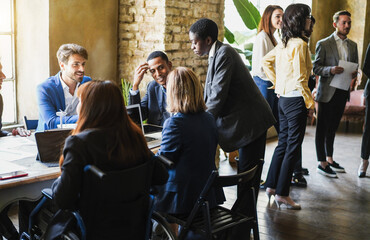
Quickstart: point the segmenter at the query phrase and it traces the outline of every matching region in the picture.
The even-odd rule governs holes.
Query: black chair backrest
[[[221,176],[219,174],[217,170],[212,171],[207,181],[207,182],[200,195],[200,198],[205,199],[207,199],[207,197],[210,191],[213,187],[226,187],[233,186],[237,185],[241,183],[245,183],[252,180],[257,172],[258,166],[258,164],[251,169],[241,173],[233,175]]]
[[[118,171],[103,172],[95,167],[91,168],[85,172],[83,191],[80,197],[80,205],[79,207],[81,215],[84,220],[87,232],[88,240],[91,233],[94,233],[94,239],[115,239],[124,237],[128,239],[144,239],[146,231],[146,225],[149,209],[149,192],[151,183],[153,164],[153,158],[145,163],[129,169]],[[96,232],[105,234],[97,237]]]
[[[24,123],[24,128],[27,130],[34,130],[36,129],[38,124],[38,120],[36,119],[29,120],[26,116],[23,117]]]

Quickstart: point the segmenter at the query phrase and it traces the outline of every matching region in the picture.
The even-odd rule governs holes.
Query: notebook
[[[64,147],[65,139],[70,135],[71,129],[55,129],[42,132],[35,132],[35,138],[38,151],[38,160],[42,163],[50,167],[59,166],[59,159],[62,153],[63,147]]]
[[[160,146],[161,142],[162,133],[162,127],[160,126],[155,125],[147,124],[144,125],[143,123],[140,104],[135,104],[127,106],[126,107],[128,114],[133,121],[141,128],[143,133],[145,137],[149,148],[152,148]]]

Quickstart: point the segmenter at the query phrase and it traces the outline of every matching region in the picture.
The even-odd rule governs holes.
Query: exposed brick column
[[[218,39],[223,39],[224,0],[124,0],[120,0],[119,23],[119,52],[118,67],[119,77],[132,81],[135,67],[140,63],[144,62],[149,53],[155,50],[161,50],[167,53],[174,66],[186,66],[192,68],[202,81],[205,80],[207,68],[207,57],[200,58],[194,55],[190,48],[190,44],[188,36],[188,31],[191,25],[199,18],[206,17],[215,21],[219,26],[220,33]],[[151,77],[148,74],[145,79],[146,82],[150,81]]]

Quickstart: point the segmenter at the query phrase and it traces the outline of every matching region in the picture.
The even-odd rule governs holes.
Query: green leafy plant
[[[246,0],[232,0],[236,8],[246,27],[251,30],[257,29],[261,18],[261,16],[257,8],[250,1]],[[225,26],[224,35],[227,41],[231,44],[236,44],[243,47],[243,49],[235,48],[238,53],[244,54],[245,58],[251,63],[252,58],[253,44],[251,43],[245,43],[250,39],[256,35],[256,32],[246,34],[238,31],[232,32]]]
[[[122,78],[121,81],[122,93],[124,98],[125,106],[129,105],[128,104],[129,94],[129,92],[132,87],[132,83],[127,81]]]

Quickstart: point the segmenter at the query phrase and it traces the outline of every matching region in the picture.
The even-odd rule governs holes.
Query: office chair
[[[190,230],[191,231],[202,235],[209,239],[219,239],[220,236],[224,237],[229,235],[234,227],[244,223],[253,229],[254,240],[259,240],[259,234],[257,216],[255,190],[253,186],[257,180],[259,172],[261,171],[264,162],[262,158],[259,163],[249,170],[235,175],[224,176],[220,176],[218,171],[214,170],[210,175],[205,186],[202,191],[189,216],[165,214],[164,215],[169,222],[173,222],[179,224],[182,228],[178,237],[179,240],[184,239]],[[208,197],[211,189],[215,187],[224,187],[235,186],[239,184],[243,184],[245,189],[238,197],[232,208],[228,209],[221,206],[217,206],[213,208],[209,208]],[[245,206],[247,204],[252,209],[247,216],[239,211],[241,206]]]
[[[60,230],[63,234],[76,235],[76,239],[112,239],[112,235],[117,236],[117,235],[124,236],[125,239],[151,239],[151,229],[152,223],[151,218],[153,211],[153,196],[149,195],[154,161],[153,159],[143,164],[129,169],[114,171],[104,172],[92,165],[87,165],[84,169],[84,183],[80,197],[78,211],[64,213],[60,214],[63,221],[65,216],[70,217],[64,230]],[[56,232],[55,226],[51,225],[45,226],[42,222],[38,220],[40,214],[46,216],[53,217],[51,223],[56,216],[41,210],[43,206],[52,195],[51,191],[43,191],[44,198],[31,214],[30,219],[29,232],[22,234],[23,239],[37,239],[41,237],[50,237],[48,239],[53,239],[47,234]],[[160,217],[156,216],[157,222],[161,221]],[[169,227],[160,225],[165,229]]]
[[[34,119],[36,120],[30,120],[26,118],[28,117],[24,116],[23,118],[24,122],[24,128],[27,130],[34,130],[36,129],[38,124],[38,120]]]

